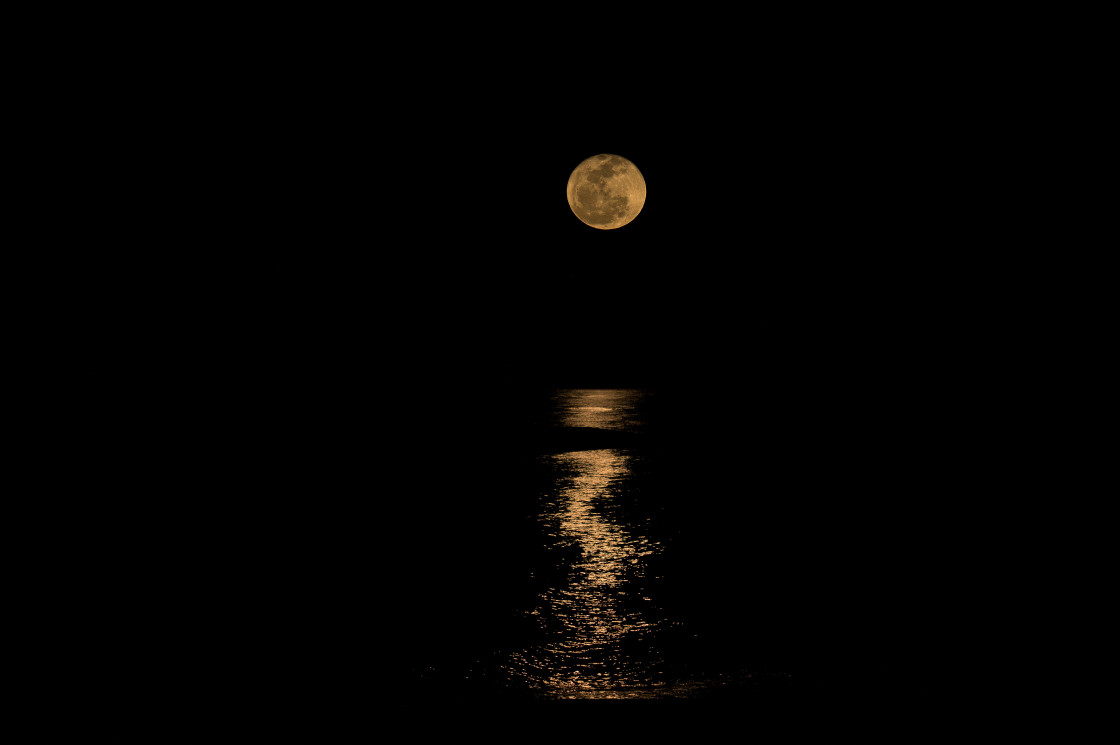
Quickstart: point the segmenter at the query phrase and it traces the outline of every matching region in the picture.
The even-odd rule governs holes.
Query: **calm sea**
[[[756,689],[789,689],[795,673],[783,582],[793,557],[783,554],[780,525],[748,524],[768,519],[750,501],[768,497],[746,480],[748,452],[737,451],[743,462],[729,462],[729,449],[706,442],[678,420],[669,420],[654,392],[625,389],[576,389],[551,392],[535,412],[537,423],[549,428],[592,428],[636,435],[625,447],[532,453],[511,467],[492,452],[468,477],[475,485],[470,497],[455,501],[455,517],[429,538],[441,544],[428,559],[430,581],[419,602],[422,628],[411,630],[415,653],[410,663],[411,686],[433,694],[448,691],[542,699],[648,699],[734,697]],[[658,437],[671,428],[675,437]]]

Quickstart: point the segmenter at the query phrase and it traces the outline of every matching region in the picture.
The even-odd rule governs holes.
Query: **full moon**
[[[615,229],[628,224],[638,215],[644,205],[646,197],[646,186],[643,176],[635,165],[626,158],[611,154],[598,154],[590,157],[580,163],[570,175],[567,185],[567,200],[574,214],[584,223],[594,228],[604,230]]]

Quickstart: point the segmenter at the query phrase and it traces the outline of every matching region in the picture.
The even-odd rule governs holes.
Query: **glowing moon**
[[[646,197],[646,186],[643,176],[635,165],[627,159],[614,154],[599,154],[586,159],[577,166],[570,176],[567,185],[567,200],[574,214],[584,223],[594,228],[606,230],[619,228],[631,222],[639,213],[644,205]]]

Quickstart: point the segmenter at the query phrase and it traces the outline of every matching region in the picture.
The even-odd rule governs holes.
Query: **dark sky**
[[[875,362],[902,344],[912,350],[931,314],[931,284],[956,249],[941,218],[957,206],[944,164],[952,123],[940,119],[918,65],[854,49],[787,47],[772,41],[734,47],[697,40],[685,54],[663,46],[641,58],[587,67],[528,43],[463,47],[443,61],[405,69],[361,48],[332,50],[312,68],[277,69],[245,95],[231,95],[235,135],[222,145],[239,166],[219,187],[256,228],[228,237],[232,253],[215,248],[239,287],[249,287],[270,319],[269,332],[357,355],[365,366],[412,380],[478,379],[533,385],[671,385],[737,378],[743,370],[805,369],[839,359],[834,368]],[[640,168],[649,187],[646,207],[630,225],[611,231],[592,230],[573,216],[564,198],[567,177],[580,160],[600,152],[623,154]]]

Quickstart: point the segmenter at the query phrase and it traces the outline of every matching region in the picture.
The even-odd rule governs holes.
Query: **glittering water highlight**
[[[655,641],[656,632],[665,622],[640,590],[646,569],[645,560],[659,551],[661,546],[612,519],[604,507],[628,472],[628,455],[618,450],[590,450],[556,455],[557,464],[571,472],[542,518],[554,542],[556,554],[569,559],[567,582],[543,592],[532,615],[538,619],[546,641],[536,647],[511,655],[510,670],[548,693],[560,697],[622,697],[649,694],[648,688],[663,685]]]

